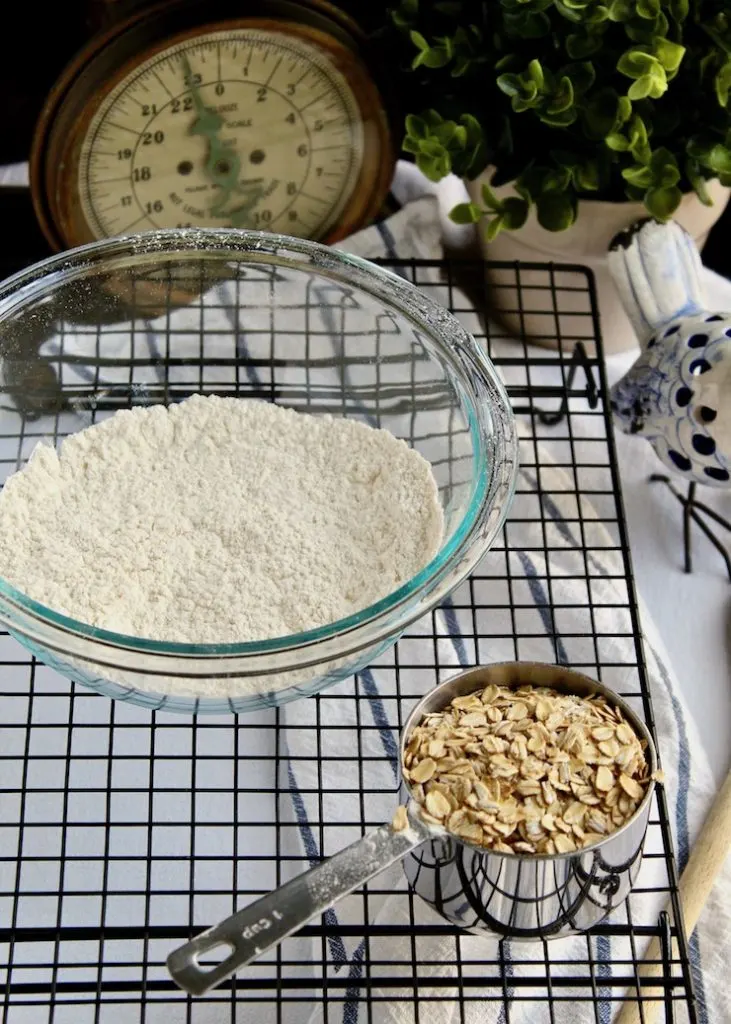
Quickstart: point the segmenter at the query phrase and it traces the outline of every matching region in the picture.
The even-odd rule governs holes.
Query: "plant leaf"
[[[421,51],[425,51],[429,49],[429,44],[424,36],[416,30],[412,30],[410,33],[410,38],[413,44]]]
[[[446,47],[439,46],[437,47],[432,47],[420,53],[421,63],[427,67],[432,68],[440,68],[449,63],[450,55]]]
[[[559,167],[561,168],[549,170],[544,176],[542,189],[544,193],[555,192],[562,192],[566,190],[570,183],[572,174],[568,167]]]
[[[488,242],[494,240],[500,232],[503,227],[503,216],[498,214],[488,222],[486,230],[486,237]]]
[[[620,96],[613,88],[603,88],[594,92],[584,108],[583,115],[583,121],[584,129],[589,138],[598,140],[604,139],[618,127],[620,122],[619,111]]]
[[[576,206],[570,195],[564,192],[555,192],[539,196],[536,202],[536,211],[539,224],[547,230],[552,231],[561,231],[567,229],[574,223],[576,215]]]
[[[665,221],[669,219],[678,207],[682,199],[682,194],[679,188],[674,186],[669,188],[650,188],[644,196],[644,203],[649,212],[659,221]]]
[[[669,6],[672,15],[675,20],[680,23],[687,18],[689,11],[689,0],[670,0]]]
[[[417,139],[423,139],[427,137],[427,126],[425,120],[421,117],[412,114],[406,116],[405,125],[407,135]]]
[[[566,42],[566,51],[571,60],[578,61],[582,61],[598,52],[602,49],[602,37],[599,33],[578,32],[567,35]]]
[[[502,215],[503,227],[511,231],[520,229],[525,223],[527,219],[529,211],[529,205],[524,199],[517,197],[508,197],[504,202]]]
[[[710,207],[714,205],[711,197],[707,189],[705,178],[702,176],[699,165],[691,159],[687,159],[685,166],[685,174],[701,202],[706,206]]]
[[[545,180],[547,175],[550,171],[548,168],[531,165],[524,170],[517,180],[515,184],[516,191],[522,196],[533,201],[543,192]]]
[[[618,115],[619,124],[622,125],[628,121],[632,114],[632,104],[629,98],[625,96],[619,96]]]
[[[643,99],[650,95],[652,87],[652,80],[649,75],[645,75],[636,81],[629,87],[627,95],[630,100],[635,101]]]
[[[675,72],[679,67],[685,53],[685,47],[677,43],[672,42],[664,38],[660,37],[653,40],[653,52],[665,70]]]
[[[660,13],[660,0],[637,0],[636,9],[639,16],[648,20],[656,18]]]
[[[652,73],[654,69],[659,66],[659,61],[654,56],[636,48],[624,52],[617,62],[616,66],[618,71],[625,76],[635,79],[640,79]]]
[[[610,133],[604,140],[607,146],[612,150],[616,152],[623,152],[629,149],[630,144],[624,136],[618,133]]]
[[[573,175],[576,188],[580,191],[597,191],[600,187],[600,175],[598,161],[589,160],[575,170]]]
[[[680,171],[674,156],[666,147],[660,147],[653,152],[650,161],[649,165],[653,178],[654,185],[658,187],[671,187],[677,184],[680,179]]]
[[[519,95],[521,90],[521,82],[520,78],[517,74],[509,73],[505,73],[498,76],[496,83],[498,87],[502,92],[511,97]]]
[[[487,183],[483,183],[481,187],[481,194],[486,207],[490,210],[497,212],[501,211],[503,207],[502,201],[496,196]]]
[[[434,109],[429,109],[422,113],[422,116],[426,122],[430,127],[435,128],[443,123],[444,119],[439,112]]]
[[[636,165],[622,169],[621,173],[628,183],[639,188],[649,188],[653,183],[653,175],[651,170],[648,166],[642,165]]]
[[[546,111],[539,113],[539,118],[543,123],[552,127],[563,128],[568,127],[576,121],[578,116],[576,110],[569,109],[562,112],[553,114]]]
[[[707,157],[707,166],[717,173],[727,174],[731,173],[731,150],[719,143],[711,148]]]
[[[633,115],[629,125],[629,130],[628,134],[629,142],[629,148],[636,160],[640,163],[648,163],[651,156],[651,151],[649,146],[647,129],[642,118],[637,115]]]
[[[420,152],[416,157],[416,162],[417,166],[426,177],[433,182],[437,182],[448,175],[452,169],[450,155],[446,152],[442,152],[439,156],[434,156]]]
[[[454,223],[462,225],[471,224],[478,222],[485,211],[479,205],[469,202],[464,202],[453,207],[449,214],[450,218]]]
[[[613,0],[609,9],[609,19],[616,22],[624,22],[628,21],[634,12],[629,1],[630,0]]]
[[[731,87],[731,59],[725,62],[716,74],[714,78],[714,86],[717,99],[720,106],[726,108],[728,104],[729,94]]]
[[[576,95],[580,96],[586,93],[596,81],[596,73],[594,67],[591,62],[584,61],[571,63],[562,69],[561,75],[568,77],[572,85],[573,90]]]
[[[540,90],[544,84],[544,73],[539,60],[533,59],[529,64],[526,73],[530,80],[535,83],[537,90]]]

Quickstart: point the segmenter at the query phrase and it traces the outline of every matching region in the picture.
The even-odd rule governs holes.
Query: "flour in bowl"
[[[234,643],[277,637],[321,626],[356,612],[388,595],[420,571],[438,551],[443,531],[442,510],[430,463],[391,434],[347,419],[307,415],[260,401],[196,396],[168,409],[159,406],[122,412],[65,440],[60,450],[39,444],[24,469],[9,478],[0,496],[0,575],[25,594],[56,611],[86,623],[128,635],[186,643]]]

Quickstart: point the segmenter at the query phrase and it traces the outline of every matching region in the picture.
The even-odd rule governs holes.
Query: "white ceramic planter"
[[[490,260],[572,264],[589,267],[594,273],[605,353],[624,351],[637,343],[634,334],[622,307],[608,270],[606,256],[611,241],[621,231],[648,214],[642,204],[581,200],[576,223],[565,232],[550,232],[539,226],[533,210],[526,225],[517,232],[503,232],[492,242],[486,242],[483,231],[478,228],[485,256]],[[547,272],[520,268],[519,289],[515,269],[488,271],[489,312],[512,333],[544,346],[557,347],[557,335],[566,351],[580,338],[589,340],[593,335],[593,325],[589,314],[585,274],[557,269],[552,278]],[[675,218],[691,235],[700,249],[728,202],[730,190],[714,180],[707,185],[714,202],[712,207],[704,206],[693,192],[684,196]],[[483,176],[467,184],[471,199],[481,204],[481,184],[491,176],[492,170],[488,169]],[[501,197],[515,194],[511,184],[492,190]],[[559,290],[558,302],[554,302],[552,288]]]

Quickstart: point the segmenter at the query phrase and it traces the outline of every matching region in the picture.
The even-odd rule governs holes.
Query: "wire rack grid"
[[[317,697],[250,715],[188,717],[108,700],[66,680],[25,652],[7,633],[0,635],[0,802],[0,998],[5,1024],[190,1024],[408,1021],[459,1024],[558,1021],[580,1019],[605,1024],[623,1001],[636,1000],[642,1019],[650,990],[638,971],[644,948],[653,935],[662,940],[662,977],[655,983],[668,1020],[697,1020],[687,948],[678,910],[677,882],[665,796],[658,786],[638,884],[628,901],[585,937],[525,944],[470,936],[447,924],[409,892],[399,868],[377,878],[204,1000],[193,1000],[175,988],[163,966],[170,949],[383,821],[396,804],[397,781],[392,762],[398,731],[416,700],[437,680],[480,662],[522,659],[568,662],[618,690],[654,727],[609,417],[593,281],[582,267],[496,264],[491,271],[503,293],[503,307],[523,327],[537,317],[558,348],[532,348],[480,316],[485,264],[390,260],[385,262],[452,310],[485,347],[506,383],[522,428],[521,472],[515,502],[502,538],[444,606],[417,623],[369,669]],[[23,464],[35,442],[33,411],[20,409],[17,430],[0,438],[3,477]],[[251,387],[251,366],[238,356],[236,382]],[[206,379],[203,345],[198,368],[188,359],[190,373]],[[56,435],[64,435],[63,412],[57,414]]]

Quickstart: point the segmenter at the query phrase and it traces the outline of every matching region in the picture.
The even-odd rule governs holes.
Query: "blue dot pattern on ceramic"
[[[648,219],[633,227],[607,254],[608,265],[621,300],[641,344],[641,351],[633,366],[612,388],[614,415],[623,431],[645,437],[652,445],[659,459],[674,473],[680,473],[685,480],[718,487],[729,487],[731,476],[731,311],[707,309],[701,285],[702,265],[698,250],[688,233],[674,220],[663,225]]]
[[[697,433],[693,435],[692,442],[694,450],[702,455],[711,455],[715,452],[716,444],[712,437]]]
[[[719,380],[725,379],[724,370],[709,377],[716,367],[728,367],[728,378],[731,382],[731,315],[709,314],[705,312],[674,321],[664,330],[652,334],[656,344],[644,350],[632,368],[612,389],[612,407],[616,418],[626,432],[641,434],[649,440],[661,460],[671,471],[681,473],[686,479],[718,487],[727,486],[731,480],[731,450],[725,450],[719,439],[721,407],[718,403]]]
[[[684,472],[691,470],[691,461],[680,453],[672,449],[668,449],[668,455],[671,460],[678,469]]]

